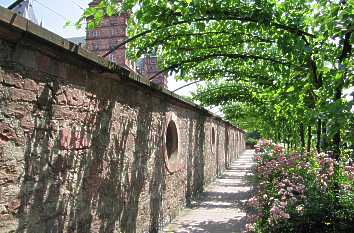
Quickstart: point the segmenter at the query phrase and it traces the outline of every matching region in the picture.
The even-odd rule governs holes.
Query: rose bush
[[[255,195],[248,200],[247,204],[255,210],[252,215],[248,216],[249,222],[246,227],[248,232],[343,232],[354,232],[354,195],[353,191],[354,185],[354,167],[351,161],[347,162],[338,162],[325,153],[315,154],[285,153],[281,146],[272,144],[271,141],[261,140],[255,148],[256,153],[255,162],[256,160],[255,175],[257,185]]]

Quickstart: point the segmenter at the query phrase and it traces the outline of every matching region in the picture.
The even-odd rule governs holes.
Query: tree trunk
[[[291,136],[290,143],[290,148],[293,149],[293,140]]]
[[[352,45],[350,41],[352,31],[348,31],[344,36],[343,41],[343,48],[341,53],[338,59],[341,66],[344,59],[345,59],[350,56],[352,49]],[[336,132],[333,138],[334,150],[333,149],[334,154],[334,158],[338,161],[339,161],[341,152],[340,149],[341,138],[340,129],[341,128],[340,124],[336,119],[335,121],[335,126],[337,131]],[[334,100],[335,102],[341,99],[342,95],[342,92],[344,84],[344,77],[338,81],[336,85]]]
[[[300,137],[301,147],[301,151],[304,152],[305,144],[305,138],[304,125],[302,122],[300,125]]]
[[[328,148],[328,144],[327,131],[326,122],[324,121],[322,121],[322,125],[321,146],[322,151],[326,151]]]
[[[307,138],[308,136],[307,141],[307,152],[309,153],[311,150],[311,140],[312,136],[311,131],[311,127],[309,124],[307,132]]]
[[[321,149],[321,123],[322,125],[321,119],[318,119],[317,124],[317,132],[316,145],[317,153],[320,153]]]
[[[340,150],[341,137],[340,132],[340,124],[336,118],[335,120],[335,125],[337,129],[337,130],[333,137],[333,155],[335,160],[339,161],[341,151]],[[336,101],[341,99],[342,94],[342,90],[343,84],[342,79],[340,83],[338,86],[337,86],[334,100]]]

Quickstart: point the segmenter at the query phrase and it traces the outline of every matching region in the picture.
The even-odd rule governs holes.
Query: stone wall
[[[158,228],[171,220],[186,205],[202,191],[205,185],[219,174],[244,148],[244,132],[192,103],[185,102],[166,90],[159,89],[125,70],[109,63],[34,25],[0,7],[0,232],[157,232]],[[178,137],[177,152],[169,156],[166,146],[170,138],[166,136],[167,127],[171,121],[175,122]]]

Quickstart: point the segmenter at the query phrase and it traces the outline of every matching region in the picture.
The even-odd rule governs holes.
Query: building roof
[[[8,9],[9,9],[27,19],[38,25],[38,22],[33,9],[33,0],[19,0],[9,6]]]
[[[80,44],[83,45],[81,46],[86,45],[86,37],[84,36],[80,37],[78,37],[66,38],[66,39],[78,45]]]

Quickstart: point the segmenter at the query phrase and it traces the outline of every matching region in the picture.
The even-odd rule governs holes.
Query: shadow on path
[[[215,180],[212,184],[207,187],[205,191],[201,196],[201,200],[191,204],[191,208],[185,209],[186,210],[162,231],[164,232],[187,233],[195,232],[216,233],[222,233],[226,232],[230,233],[239,232],[243,230],[246,223],[246,209],[244,204],[251,194],[252,190],[251,178],[252,176],[252,167],[254,166],[253,157],[254,155],[253,150],[246,150],[237,160],[233,162],[221,177]]]

